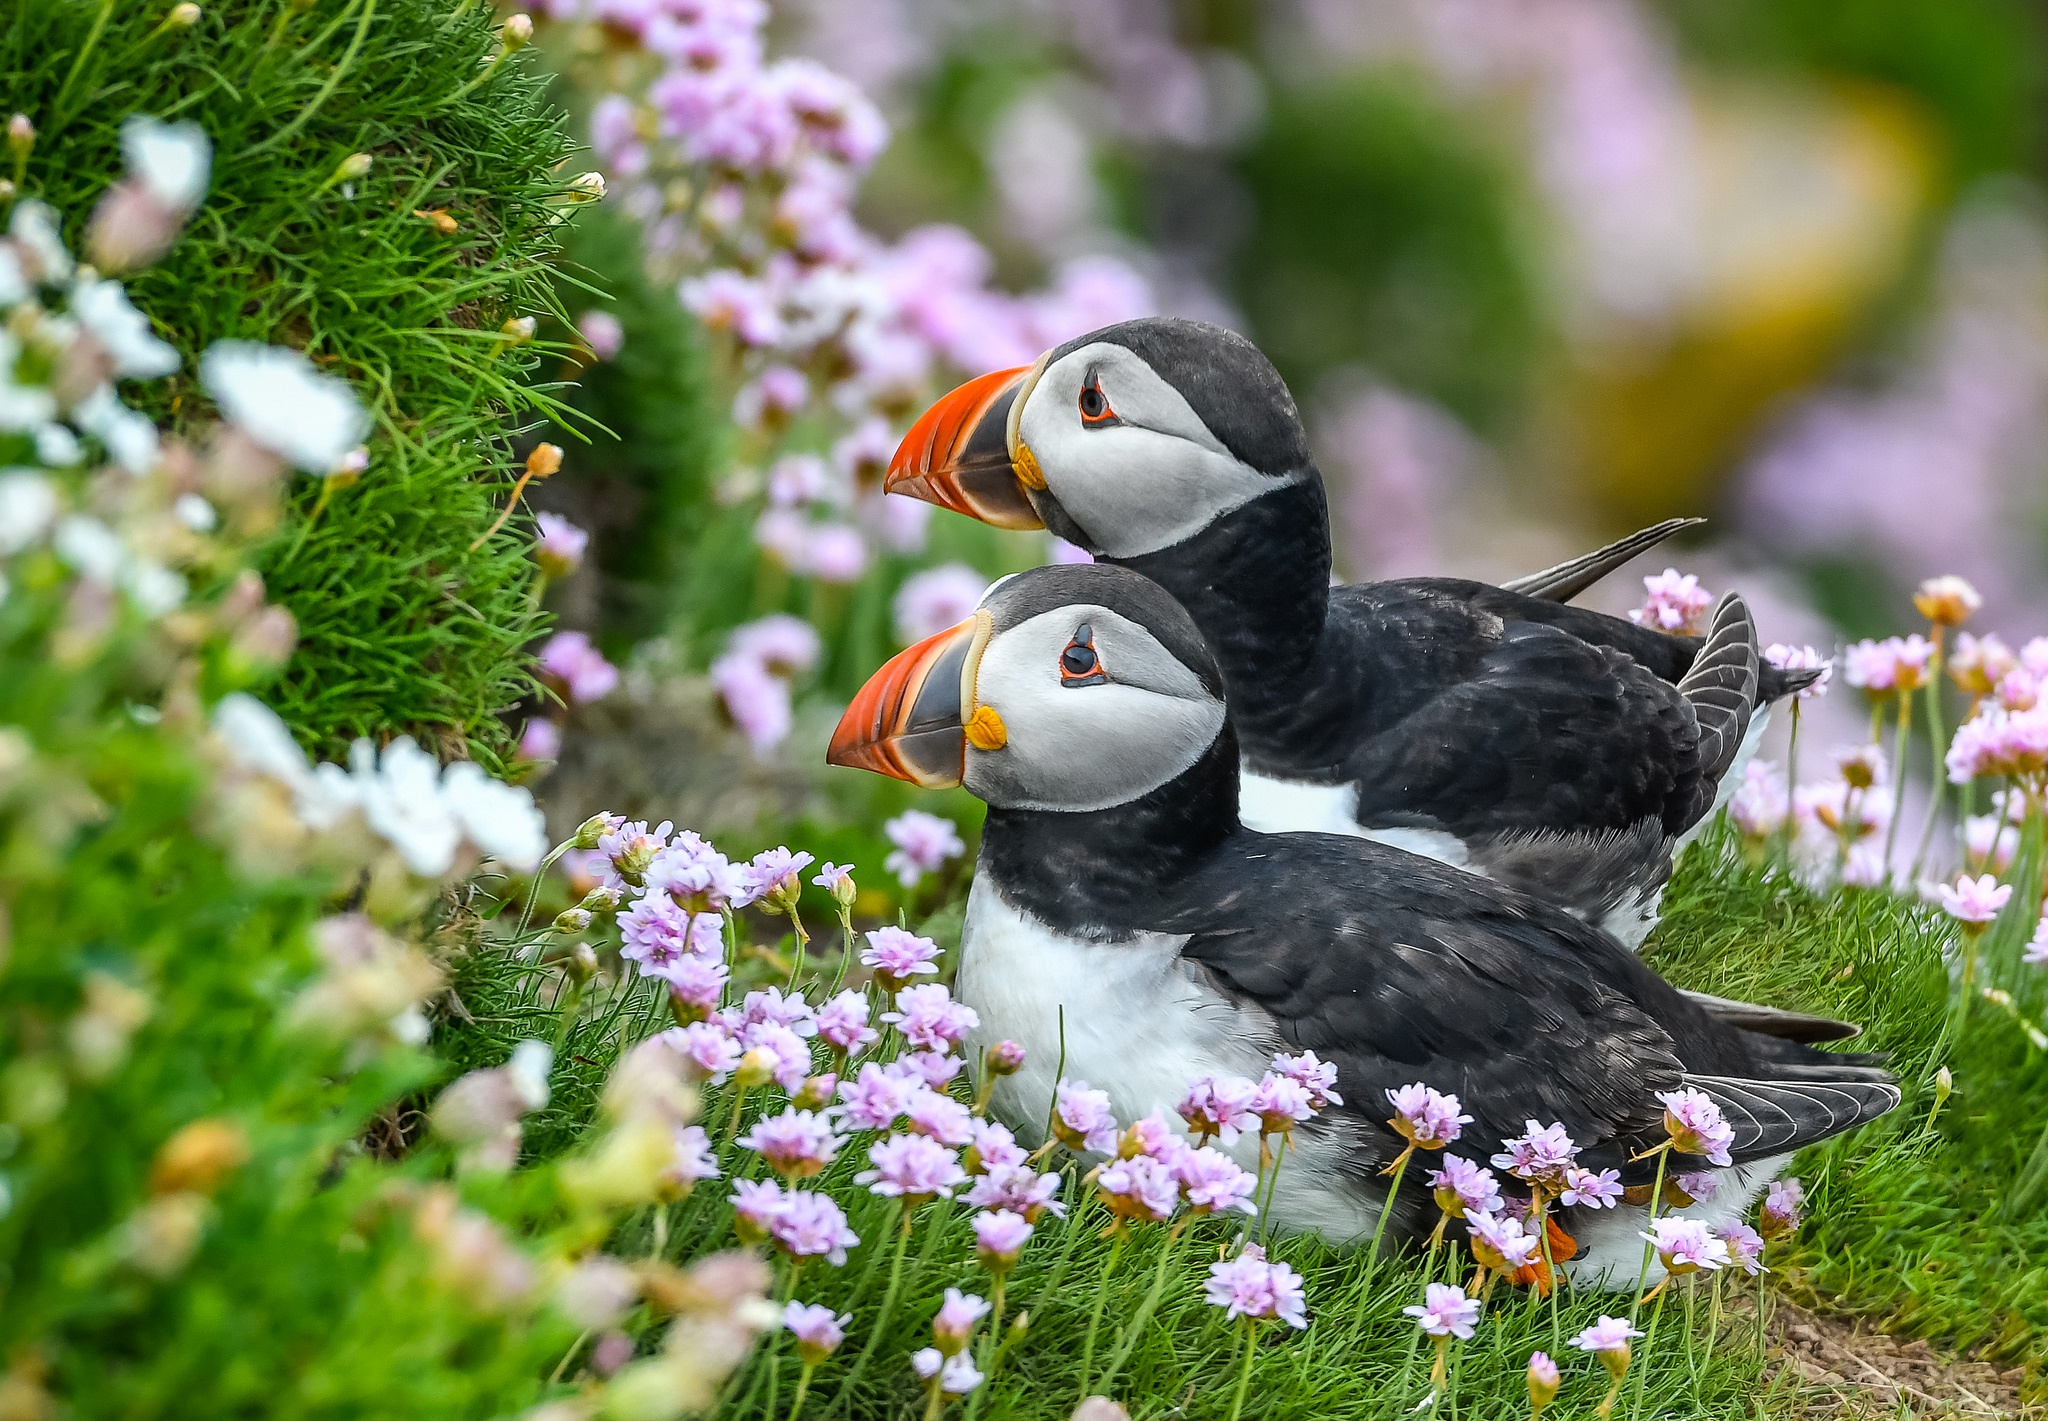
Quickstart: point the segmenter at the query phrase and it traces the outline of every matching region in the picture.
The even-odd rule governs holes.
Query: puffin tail
[[[1695,712],[1701,735],[1702,768],[1709,783],[1718,785],[1736,762],[1758,704],[1760,666],[1754,622],[1740,594],[1726,593],[1715,609],[1712,624],[1692,664],[1676,687]]]
[[[1681,994],[1721,1022],[1760,1035],[1800,1044],[1809,1044],[1853,1039],[1861,1034],[1861,1026],[1830,1018],[1802,1013],[1682,989]]]
[[[1899,1104],[1903,1096],[1894,1076],[1881,1068],[1841,1064],[1777,1067],[1769,1080],[1687,1075],[1684,1084],[1709,1096],[1736,1133],[1729,1152],[1737,1164],[1788,1153],[1857,1127],[1884,1114]]]
[[[1562,603],[1567,602],[1639,554],[1661,543],[1683,529],[1705,523],[1703,518],[1671,518],[1599,549],[1544,570],[1500,584],[1503,590],[1542,600]]]

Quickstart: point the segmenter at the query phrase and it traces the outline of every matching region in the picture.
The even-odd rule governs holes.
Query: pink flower
[[[782,1322],[795,1339],[800,1359],[806,1366],[816,1366],[832,1355],[844,1341],[845,1329],[851,1322],[850,1315],[834,1315],[829,1307],[822,1305],[808,1305],[792,1301],[785,1306]]]
[[[1334,1064],[1320,1060],[1312,1049],[1297,1055],[1276,1054],[1273,1059],[1273,1070],[1296,1081],[1308,1091],[1312,1108],[1319,1111],[1331,1104],[1343,1104],[1343,1098],[1334,1089],[1337,1077],[1337,1068]],[[1455,1110],[1455,1097],[1450,1097],[1452,1103]]]
[[[1954,885],[1942,885],[1939,890],[1939,901],[1943,910],[1963,924],[1981,927],[1993,921],[2012,896],[2013,886],[2000,884],[1995,877],[1987,874],[1974,878],[1966,874],[1959,877]]]
[[[794,1259],[822,1256],[833,1266],[844,1266],[847,1257],[846,1250],[861,1242],[848,1226],[844,1213],[832,1199],[820,1193],[793,1190],[768,1222],[770,1234],[775,1243]]]
[[[2017,656],[1995,632],[1980,637],[1967,632],[1958,633],[1955,646],[1948,659],[1948,672],[1959,689],[1974,696],[1986,695],[1996,689],[2003,678],[2021,665]]]
[[[1063,1217],[1066,1208],[1054,1200],[1063,1183],[1063,1177],[1056,1173],[1039,1174],[1026,1165],[1020,1164],[990,1164],[985,1173],[976,1177],[966,1197],[968,1203],[979,1208],[1013,1211],[1034,1222],[1046,1210]]]
[[[665,977],[671,967],[690,955],[690,925],[692,915],[678,905],[668,894],[651,892],[643,895],[617,916],[622,942],[620,957],[635,964],[642,975]]]
[[[718,1178],[721,1173],[708,1137],[701,1126],[676,1127],[672,1132],[674,1158],[661,1177],[662,1185],[686,1194],[694,1184],[706,1179]]]
[[[638,884],[667,845],[672,825],[665,820],[651,832],[644,821],[620,821],[598,835],[597,850],[605,856],[614,875],[626,883]]]
[[[787,737],[794,723],[788,682],[772,674],[762,663],[749,656],[726,655],[713,662],[707,673],[729,717],[758,755],[764,755]]]
[[[943,1053],[964,1040],[968,1032],[979,1026],[979,1016],[973,1009],[953,1000],[948,989],[943,984],[933,983],[902,988],[896,998],[897,1011],[883,1013],[881,1020],[896,1024],[907,1042],[914,1046]]]
[[[912,1091],[905,1102],[902,1114],[907,1129],[955,1148],[969,1145],[974,1139],[974,1118],[966,1105],[953,1097],[923,1086]]]
[[[1481,1212],[1468,1212],[1465,1217],[1471,1248],[1476,1261],[1495,1272],[1508,1273],[1527,1265],[1532,1257],[1540,1255],[1541,1239],[1525,1231],[1521,1221],[1512,1217]]]
[[[1800,1222],[1800,1207],[1804,1199],[1803,1185],[1795,1176],[1770,1183],[1762,1210],[1761,1231],[1766,1238],[1778,1236],[1795,1230]]]
[[[1679,1173],[1672,1178],[1672,1183],[1677,1190],[1696,1202],[1708,1200],[1720,1189],[1720,1177],[1711,1170]]]
[[[935,872],[948,860],[964,853],[965,845],[951,821],[921,810],[910,810],[884,823],[884,833],[897,848],[884,860],[884,869],[896,874],[905,889],[914,887],[926,872]]]
[[[1533,1405],[1538,1412],[1554,1399],[1561,1385],[1561,1377],[1557,1364],[1544,1352],[1539,1350],[1532,1353],[1526,1366],[1526,1378]]]
[[[1753,840],[1763,840],[1778,832],[1790,811],[1790,798],[1778,766],[1768,761],[1752,760],[1745,766],[1743,779],[1728,803],[1729,818],[1744,836]]]
[[[1658,1093],[1657,1098],[1665,1107],[1665,1127],[1678,1151],[1685,1154],[1703,1156],[1716,1165],[1727,1168],[1731,1163],[1729,1149],[1734,1137],[1733,1127],[1726,1122],[1719,1107],[1706,1094],[1694,1089],[1687,1088],[1676,1091]]]
[[[1695,1219],[1668,1216],[1654,1220],[1649,1231],[1637,1235],[1652,1244],[1668,1271],[1677,1276],[1701,1270],[1716,1271],[1730,1262],[1729,1247],[1725,1240],[1716,1236],[1705,1222]]]
[[[774,1221],[785,1205],[786,1199],[780,1184],[774,1180],[758,1181],[741,1179],[734,1181],[734,1191],[729,1200],[735,1212],[735,1226],[743,1243],[765,1242],[769,1237]]]
[[[1118,1159],[1106,1166],[1097,1177],[1096,1186],[1113,1213],[1122,1218],[1140,1221],[1162,1221],[1171,1216],[1179,1202],[1179,1183],[1170,1167],[1149,1156],[1141,1155],[1126,1159]]]
[[[2038,924],[2036,930],[2022,954],[2022,960],[2025,964],[2048,967],[2048,911],[2044,911],[2044,915]]]
[[[1532,1119],[1525,1121],[1525,1135],[1503,1141],[1504,1151],[1491,1157],[1490,1163],[1528,1181],[1559,1192],[1563,1186],[1566,1169],[1575,1163],[1579,1150],[1560,1122],[1544,1127]]]
[[[1843,677],[1849,685],[1873,695],[1892,691],[1896,661],[1888,645],[1872,639],[1866,639],[1850,645],[1843,652]]]
[[[995,1043],[987,1049],[984,1060],[987,1069],[992,1075],[1003,1076],[1014,1074],[1022,1069],[1028,1058],[1028,1051],[1021,1043],[1006,1039]]]
[[[809,398],[810,385],[803,373],[790,366],[770,366],[737,393],[732,408],[732,419],[741,427],[750,430],[785,421],[802,408]]]
[[[1571,1340],[1570,1345],[1587,1353],[1628,1353],[1630,1339],[1644,1336],[1642,1332],[1629,1326],[1626,1319],[1602,1315],[1594,1325],[1589,1326]]]
[[[940,1089],[958,1075],[965,1065],[964,1058],[929,1051],[911,1051],[900,1058],[895,1064],[934,1090]]]
[[[964,564],[950,563],[908,577],[895,597],[893,606],[896,635],[903,645],[918,642],[956,625],[973,615],[989,585],[988,579]]]
[[[1205,1301],[1224,1309],[1229,1318],[1279,1319],[1297,1330],[1307,1326],[1303,1280],[1286,1262],[1268,1262],[1263,1248],[1256,1244],[1246,1244],[1236,1256],[1211,1264],[1204,1288]]]
[[[1957,575],[1949,574],[1925,579],[1917,588],[1913,599],[1916,610],[1936,626],[1957,626],[1982,607],[1983,598],[1967,580]]]
[[[622,348],[624,339],[624,329],[618,318],[609,312],[599,309],[594,309],[584,313],[577,321],[577,331],[594,357],[600,362],[607,362],[615,358]]]
[[[933,1197],[951,1198],[954,1188],[967,1181],[956,1152],[927,1137],[914,1134],[892,1135],[872,1145],[868,1156],[873,1168],[855,1175],[856,1182],[868,1185],[872,1193],[890,1197],[899,1197],[910,1203],[920,1203]]]
[[[857,529],[845,524],[829,523],[813,526],[808,532],[800,560],[793,569],[832,584],[843,585],[858,581],[867,568],[869,555],[865,540]]]
[[[818,1009],[815,1016],[815,1026],[819,1037],[841,1053],[852,1054],[879,1037],[879,1033],[868,1025],[870,1008],[866,999],[861,993],[849,989],[841,992]]]
[[[856,1080],[839,1082],[838,1090],[843,1106],[842,1117],[851,1128],[866,1130],[885,1130],[891,1128],[907,1104],[914,1087],[912,1083],[887,1073],[877,1064],[870,1062],[863,1065]]]
[[[2016,856],[2019,845],[2019,831],[2017,826],[2003,822],[1994,815],[1968,816],[1964,821],[1964,839],[1966,863],[2000,875],[2007,870]]]
[[[1024,1150],[1016,1143],[1013,1133],[1003,1124],[976,1117],[971,1123],[973,1163],[969,1167],[971,1173],[985,1173],[994,1168],[1023,1165],[1028,1158]]]
[[[1428,1283],[1425,1289],[1424,1304],[1404,1307],[1402,1313],[1416,1318],[1422,1333],[1432,1337],[1453,1337],[1469,1340],[1474,1334],[1482,1306],[1477,1298],[1468,1298],[1462,1288],[1438,1283]]]
[[[1260,1119],[1250,1106],[1257,1088],[1253,1082],[1243,1076],[1202,1076],[1192,1081],[1176,1110],[1198,1138],[1216,1137],[1225,1145],[1234,1144],[1241,1131],[1254,1130]]]
[[[761,1154],[775,1172],[792,1179],[810,1178],[818,1174],[837,1156],[839,1141],[826,1117],[807,1110],[786,1109],[780,1116],[762,1118],[748,1134],[736,1142]]]
[[[536,556],[545,575],[554,579],[566,578],[580,567],[588,545],[589,534],[563,518],[551,513],[541,513],[537,517],[539,532],[535,545]]]
[[[717,1010],[729,981],[729,973],[722,961],[697,953],[670,965],[663,975],[670,987],[672,1002],[690,1016],[701,1021]],[[699,915],[698,921],[718,921],[709,915]]]
[[[1762,658],[1766,663],[1778,669],[1790,671],[1821,669],[1821,675],[1809,685],[1794,694],[1796,700],[1816,699],[1824,696],[1832,679],[1834,666],[1832,658],[1824,657],[1815,647],[1772,644],[1763,651]]]
[[[1596,1209],[1617,1206],[1624,1192],[1619,1182],[1619,1170],[1610,1170],[1595,1172],[1581,1169],[1574,1165],[1565,1170],[1565,1187],[1558,1197],[1565,1206],[1582,1206]]]
[[[782,339],[784,327],[778,299],[767,286],[731,269],[715,269],[681,283],[680,296],[683,305],[709,329],[730,331],[741,343],[758,346],[770,345]]]
[[[742,874],[722,854],[695,833],[686,831],[654,854],[644,870],[649,891],[665,891],[700,914],[728,906],[744,906],[745,895]]]
[[[1279,1076],[1269,1072],[1256,1084],[1250,1106],[1251,1110],[1259,1116],[1262,1136],[1274,1133],[1290,1135],[1294,1124],[1312,1118],[1315,1113],[1308,1089],[1292,1077]]]
[[[861,952],[861,964],[870,968],[886,991],[897,992],[915,975],[936,974],[939,949],[931,939],[916,936],[901,928],[885,926],[867,931],[869,947]]]
[[[740,871],[745,892],[751,900],[758,901],[775,894],[786,895],[792,902],[800,889],[800,873],[814,861],[812,855],[779,847],[762,852]]]
[[[560,682],[571,702],[586,703],[598,700],[610,694],[618,685],[619,673],[596,649],[586,634],[574,630],[555,633],[540,649],[537,660],[543,672]]]
[[[2041,705],[2044,681],[2048,681],[2048,674],[2021,667],[2009,671],[1999,679],[1995,688],[1998,707],[2013,712],[2035,710]]]
[[[950,1287],[945,1290],[941,1306],[934,1318],[932,1325],[935,1340],[941,1350],[949,1355],[965,1348],[977,1323],[991,1311],[990,1303],[977,1295],[963,1294],[959,1289]]]
[[[1021,1214],[1004,1209],[975,1214],[972,1224],[976,1239],[976,1252],[984,1265],[994,1271],[1003,1271],[1014,1265],[1019,1254],[1034,1232],[1034,1225]]]
[[[1680,575],[1675,568],[1667,568],[1664,573],[1643,578],[1647,596],[1644,607],[1629,613],[1631,621],[1672,634],[1698,634],[1700,617],[1714,605],[1714,596],[1699,586],[1698,578],[1692,574]]]
[[[1166,1122],[1163,1112],[1156,1111],[1132,1123],[1123,1133],[1118,1146],[1118,1154],[1126,1158],[1140,1154],[1171,1164],[1176,1150],[1184,1144]]]
[[[1442,1094],[1418,1082],[1400,1088],[1386,1090],[1386,1095],[1396,1114],[1389,1122],[1397,1132],[1417,1146],[1430,1149],[1441,1148],[1459,1139],[1463,1125],[1474,1119],[1470,1114],[1460,1114],[1460,1102],[1455,1094]]]
[[[727,640],[727,651],[732,655],[752,658],[772,674],[788,676],[808,671],[815,665],[821,650],[820,636],[809,622],[794,616],[778,613],[763,617],[735,628]]]
[[[535,718],[528,721],[522,730],[518,748],[520,758],[540,764],[549,764],[559,759],[562,742],[561,730],[551,720]]]
[[[970,1355],[964,1349],[947,1357],[933,1346],[915,1352],[911,1360],[914,1371],[927,1381],[935,1380],[942,1395],[952,1397],[963,1396],[973,1391],[983,1381],[983,1374],[974,1367]]]
[[[1073,1150],[1107,1153],[1116,1150],[1119,1132],[1107,1092],[1090,1088],[1086,1080],[1060,1081],[1057,1087],[1052,1129],[1060,1142]]]
[[[701,1021],[671,1029],[663,1034],[663,1039],[698,1072],[713,1084],[722,1084],[738,1066],[742,1050],[723,1022],[715,1020]]]
[[[750,1058],[758,1062],[784,1091],[794,1092],[800,1088],[810,1073],[811,1053],[808,1044],[790,1028],[773,1022],[758,1022],[745,1025],[736,1033],[743,1051],[741,1070],[745,1072]]]
[[[816,1030],[813,1010],[800,992],[785,993],[780,987],[770,986],[746,993],[734,1024],[736,1029],[762,1023],[770,1023],[788,1028],[799,1036],[811,1036]]]
[[[849,482],[879,485],[883,480],[899,440],[882,416],[872,415],[862,421],[832,445],[831,460],[833,467]]]
[[[1443,1158],[1443,1169],[1429,1172],[1429,1181],[1440,1209],[1453,1218],[1461,1218],[1473,1213],[1499,1211],[1502,1205],[1497,1179],[1490,1170],[1458,1156],[1446,1154]]]
[[[1257,1210],[1252,1198],[1257,1186],[1257,1177],[1239,1166],[1231,1157],[1212,1147],[1204,1146],[1196,1149],[1183,1149],[1172,1164],[1173,1171],[1193,1212],[1197,1214],[1237,1212],[1253,1215]]]
[[[1752,1276],[1769,1271],[1761,1262],[1765,1247],[1765,1240],[1755,1229],[1738,1221],[1732,1221],[1716,1228],[1716,1234],[1726,1247],[1730,1266],[1739,1267]]]

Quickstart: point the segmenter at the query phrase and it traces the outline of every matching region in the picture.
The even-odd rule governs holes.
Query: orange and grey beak
[[[996,371],[967,382],[940,399],[921,416],[905,436],[892,459],[886,481],[887,491],[909,495],[1004,529],[1039,529],[1045,526],[1029,500],[1013,459],[1013,406],[1034,381],[1038,366]]]
[[[984,723],[995,715],[991,708],[973,706],[975,678],[993,624],[987,612],[978,612],[967,621],[907,648],[884,664],[855,695],[831,738],[827,758],[829,764],[870,770],[926,788],[949,788],[962,784],[968,740],[986,748],[1000,748],[1000,719],[994,720],[995,736]]]

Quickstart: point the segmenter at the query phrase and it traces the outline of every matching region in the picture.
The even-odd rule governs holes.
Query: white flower
[[[11,245],[0,244],[0,309],[9,309],[29,299],[32,290],[20,260]]]
[[[122,570],[121,584],[139,608],[150,617],[159,617],[178,607],[187,596],[188,587],[184,578],[149,559],[131,557]]]
[[[47,467],[65,468],[77,464],[83,457],[83,448],[74,432],[65,425],[52,421],[38,426],[33,432],[38,460]]]
[[[73,515],[65,518],[58,524],[53,542],[56,552],[65,564],[86,577],[110,585],[116,582],[128,554],[118,536],[100,520],[84,515]]]
[[[54,487],[48,480],[33,472],[19,470],[0,475],[0,555],[10,555],[19,552],[42,537],[55,519],[59,506],[58,496]]]
[[[207,134],[194,122],[168,124],[147,115],[135,114],[124,122],[121,133],[122,150],[132,174],[157,201],[182,213],[195,209],[209,181],[211,150]]]
[[[73,269],[72,259],[61,238],[61,228],[53,210],[39,201],[25,201],[16,205],[9,229],[10,236],[26,250],[39,268],[40,281],[48,285],[57,285],[69,279]]]
[[[329,829],[360,807],[362,800],[361,787],[341,765],[324,762],[313,766],[309,780],[300,788],[295,808],[302,822],[316,831]]]
[[[5,329],[0,329],[0,431],[29,431],[46,424],[56,416],[56,402],[53,393],[43,387],[16,384],[13,378],[15,364],[21,350],[20,342]]]
[[[181,524],[195,532],[203,533],[210,532],[217,526],[218,518],[215,509],[202,495],[189,492],[180,495],[173,503],[173,512]]]
[[[237,691],[224,697],[216,706],[212,718],[213,732],[232,762],[245,769],[264,774],[295,790],[309,784],[313,776],[306,756],[281,719],[270,708],[251,696]]]
[[[70,311],[113,358],[116,376],[146,378],[162,376],[177,371],[181,362],[174,348],[153,335],[147,318],[130,303],[120,282],[80,273],[71,290]]]
[[[142,476],[155,465],[159,450],[157,430],[149,419],[121,403],[109,384],[102,384],[74,408],[71,419],[82,429],[98,438],[113,459],[132,475]]]
[[[201,380],[228,419],[248,436],[304,471],[323,474],[334,468],[365,436],[368,419],[345,382],[318,372],[304,354],[245,341],[221,341],[210,347],[201,358]]]
[[[409,868],[421,877],[438,878],[450,870],[463,830],[441,794],[439,763],[407,737],[401,736],[386,747],[380,759],[373,743],[366,738],[357,740],[351,750],[351,768],[362,812],[369,827],[395,847]]]
[[[505,1068],[516,1095],[529,1112],[546,1106],[550,1097],[549,1077],[554,1053],[548,1042],[529,1038],[517,1044]]]
[[[443,775],[442,790],[447,806],[458,819],[472,844],[485,854],[517,870],[530,871],[537,867],[548,846],[544,816],[534,805],[530,791],[495,780],[474,763],[465,761],[450,765]]]

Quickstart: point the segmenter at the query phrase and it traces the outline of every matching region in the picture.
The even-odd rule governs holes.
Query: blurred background
[[[630,137],[606,136],[604,94],[625,85],[618,39],[648,8],[570,8],[543,41],[614,185],[603,216],[574,239],[594,282],[618,293],[624,343],[575,397],[618,438],[577,432],[570,471],[539,496],[596,534],[589,563],[555,591],[556,610],[626,665],[627,694],[575,712],[549,793],[563,818],[642,795],[710,827],[803,819],[820,834],[881,808],[895,787],[820,780],[817,748],[846,694],[918,623],[904,586],[935,567],[981,580],[1047,557],[1044,542],[911,514],[854,519],[868,554],[835,572],[765,525],[778,458],[806,447],[851,479],[853,433],[882,455],[929,394],[1103,321],[1149,309],[1227,323],[1262,345],[1295,390],[1331,490],[1340,571],[1350,580],[1437,571],[1496,579],[1527,572],[1673,513],[1712,521],[1585,599],[1612,612],[1641,604],[1641,575],[1671,565],[1750,596],[1765,640],[1819,645],[1917,628],[1908,593],[1925,575],[1964,573],[1986,598],[1972,627],[2019,640],[2048,630],[2048,492],[2042,431],[2048,380],[2048,212],[2041,188],[2042,16],[2017,0],[1720,0],[1712,5],[1605,0],[777,0],[761,33],[772,56],[807,56],[859,86],[889,133],[844,199],[871,253],[928,252],[932,231],[963,233],[988,291],[1042,294],[1028,318],[971,305],[919,317],[936,351],[895,398],[802,413],[767,443],[725,413],[760,364],[688,282],[723,259],[667,222],[702,205],[704,180],[661,188]],[[774,611],[800,615],[822,633],[822,650],[792,674],[788,734],[733,736],[750,709],[703,672],[731,649],[731,628]],[[1864,736],[1861,698],[1843,690],[1808,711],[1817,746]]]

